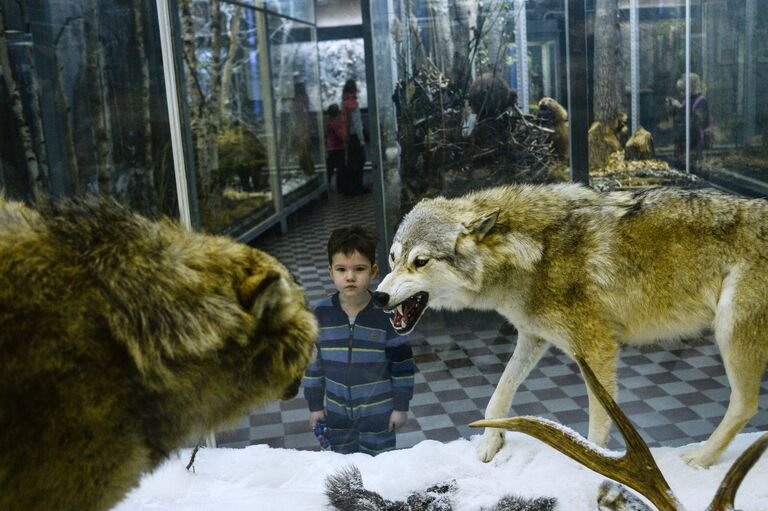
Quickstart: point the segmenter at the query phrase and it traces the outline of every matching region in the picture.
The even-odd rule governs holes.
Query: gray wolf
[[[732,389],[728,411],[707,442],[683,454],[689,464],[709,466],[757,411],[760,383],[768,361],[768,202],[761,199],[748,200],[715,192],[668,189],[601,193],[576,185],[508,186],[479,191],[454,199],[437,198],[420,201],[404,218],[396,232],[389,257],[391,272],[382,281],[373,297],[377,304],[394,311],[392,322],[399,334],[411,331],[427,308],[496,310],[519,329],[516,348],[484,413],[487,419],[507,417],[515,392],[550,344],[587,360],[603,386],[615,395],[617,359],[620,343],[639,345],[670,338],[692,336],[710,327],[714,333]],[[611,420],[589,391],[589,440],[599,445],[606,445]],[[479,445],[481,459],[489,461],[502,446],[503,432],[488,428]]]
[[[137,483],[141,473],[151,470],[178,448],[266,400],[292,397],[312,356],[318,327],[313,315],[306,307],[302,291],[279,261],[262,252],[223,237],[189,233],[172,221],[151,222],[107,200],[41,204],[38,211],[0,198],[0,489],[0,509],[18,509],[98,511],[110,509]]]

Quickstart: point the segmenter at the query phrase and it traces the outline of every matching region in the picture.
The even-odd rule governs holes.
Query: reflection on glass
[[[324,154],[320,124],[321,108],[318,69],[316,36],[314,27],[288,19],[269,15],[270,50],[273,98],[276,111],[276,134],[281,181],[281,188],[285,204],[289,204],[302,198],[323,183],[322,176],[317,175],[317,169],[323,169]]]
[[[198,2],[180,2],[181,27],[184,33],[187,95],[192,132],[201,223],[202,228],[211,232],[222,232],[234,235],[266,218],[275,212],[270,185],[270,170],[274,165],[269,156],[268,144],[272,143],[265,121],[265,103],[262,92],[264,86],[259,67],[260,50],[257,26],[257,11],[238,4]]]
[[[768,102],[764,99],[768,91],[768,3],[754,0],[731,0],[727,2],[706,2],[694,15],[695,26],[699,25],[701,36],[692,40],[692,50],[702,55],[702,66],[692,70],[700,73],[709,108],[708,124],[705,131],[704,150],[697,171],[707,178],[744,193],[768,196]]]
[[[8,198],[29,199],[38,192],[55,196],[110,196],[140,212],[153,217],[164,215],[179,217],[171,152],[155,1],[105,2],[78,0],[71,2],[38,2],[39,7],[31,9],[23,2],[6,2],[6,7],[0,10],[0,67],[3,71],[0,92],[0,186]]]
[[[441,5],[435,2],[402,2],[391,11],[372,5],[374,48],[391,47],[391,51],[374,51],[377,74],[377,108],[385,120],[394,103],[395,128],[387,122],[381,124],[386,169],[398,164],[398,173],[385,172],[385,199],[387,203],[387,225],[392,225],[422,197],[440,194],[455,195],[475,189],[513,182],[550,182],[568,180],[567,163],[553,147],[558,143],[567,149],[567,137],[558,140],[559,135],[567,131],[567,114],[559,105],[566,104],[562,1],[559,9],[550,1],[478,2],[450,1]],[[546,97],[547,108],[539,110],[538,104]]]
[[[359,90],[358,97],[359,107],[365,110],[368,106],[365,67],[364,44],[362,39],[344,39],[338,40],[322,41],[318,43],[318,51],[322,58],[319,62],[321,102],[324,110],[333,103],[341,106],[342,100],[342,88],[347,79],[355,79]]]
[[[313,22],[315,18],[314,7],[314,0],[266,0],[265,3],[267,9],[280,14],[308,22]]]

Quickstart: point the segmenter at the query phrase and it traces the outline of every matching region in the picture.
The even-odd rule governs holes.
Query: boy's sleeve
[[[309,410],[313,412],[324,410],[324,393],[325,381],[322,366],[322,361],[320,357],[319,346],[317,348],[317,355],[315,359],[306,370],[303,378],[304,392],[304,396],[308,403]]]
[[[390,368],[390,374],[392,386],[394,409],[398,411],[408,411],[409,407],[409,401],[413,398],[415,365],[413,358],[413,353],[407,337],[398,335],[387,318],[387,333],[386,350]]]
[[[304,392],[304,396],[308,403],[308,407],[311,412],[324,410],[324,395],[325,381],[321,355],[320,346],[320,339],[317,340],[316,347],[316,351],[315,358],[305,371],[303,379]]]

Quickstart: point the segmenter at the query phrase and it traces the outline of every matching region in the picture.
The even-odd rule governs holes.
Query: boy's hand
[[[313,430],[318,421],[326,420],[325,419],[325,412],[323,411],[315,411],[310,413],[310,428]]]
[[[407,412],[395,410],[393,410],[390,416],[389,423],[389,431],[394,431],[398,428],[404,425],[407,419]]]

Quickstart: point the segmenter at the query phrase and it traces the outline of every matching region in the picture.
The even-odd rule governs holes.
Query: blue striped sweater
[[[406,337],[398,336],[385,313],[373,307],[371,302],[357,315],[354,325],[350,324],[347,314],[342,310],[337,293],[319,301],[314,310],[320,326],[316,359],[306,370],[304,378],[304,395],[308,402],[310,411],[326,410],[330,413],[344,414],[351,418],[356,418],[380,414],[393,410],[406,411],[413,394],[415,368],[411,348]]]

